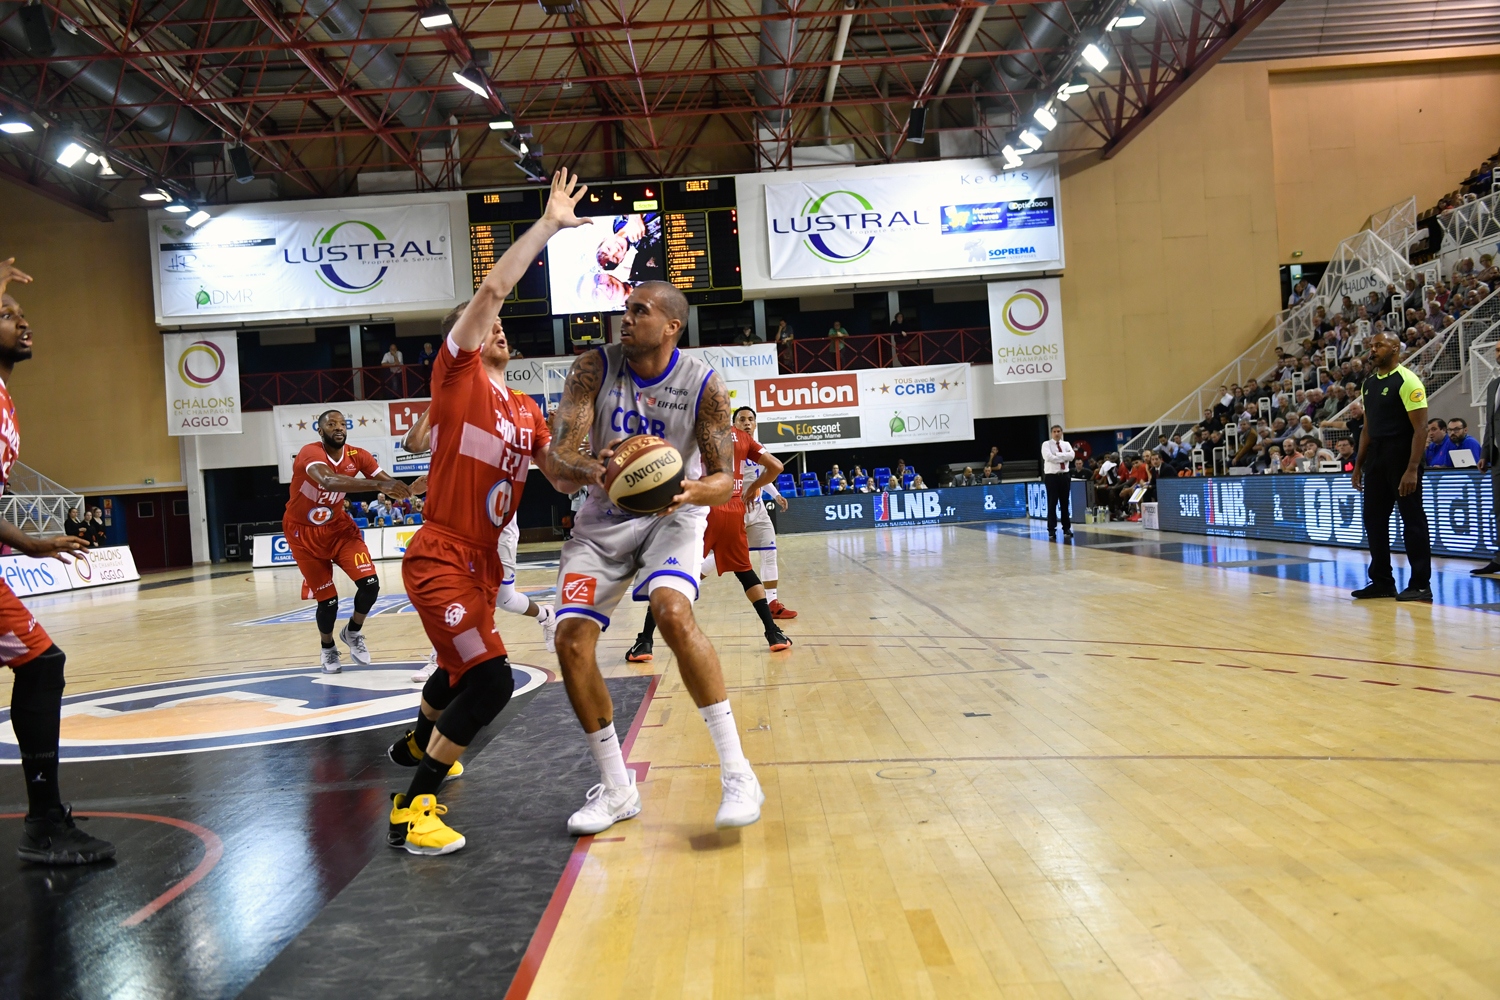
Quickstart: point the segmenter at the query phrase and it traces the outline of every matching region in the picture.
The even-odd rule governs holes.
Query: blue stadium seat
[[[795,486],[796,482],[792,474],[788,473],[783,473],[778,476],[775,484],[778,491],[790,495],[795,495]]]
[[[852,489],[857,492],[862,492],[867,484],[869,479],[865,476],[862,475],[854,477],[852,484]]]
[[[409,516],[408,521],[409,525],[421,525],[423,522],[423,517],[421,513],[414,513]]]
[[[886,487],[891,474],[890,468],[880,467],[873,470],[874,481],[877,489],[884,490]]]
[[[903,475],[902,482],[903,489],[910,489],[912,483],[916,477],[916,475],[913,471],[909,470]]]
[[[822,491],[815,479],[808,482],[804,482],[800,495],[805,497],[822,495]]]
[[[380,520],[381,520],[383,527],[392,527],[392,521],[391,517],[387,516],[383,516]]]
[[[368,519],[364,517],[357,517],[353,519],[357,526],[362,529],[367,528],[369,525]]]

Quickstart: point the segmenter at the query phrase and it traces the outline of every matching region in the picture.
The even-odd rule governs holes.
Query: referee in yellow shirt
[[[1363,519],[1370,552],[1369,585],[1352,593],[1356,599],[1392,597],[1400,601],[1432,601],[1430,531],[1422,503],[1421,478],[1428,410],[1424,385],[1413,373],[1399,363],[1402,345],[1397,336],[1386,331],[1372,338],[1369,351],[1377,371],[1365,380],[1361,392],[1365,419],[1352,475],[1353,488],[1364,491]],[[1399,508],[1411,574],[1406,588],[1398,593],[1391,565],[1390,521],[1393,508]]]

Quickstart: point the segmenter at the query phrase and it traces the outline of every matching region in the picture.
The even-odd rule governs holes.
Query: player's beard
[[[333,451],[341,449],[344,445],[345,441],[336,442],[326,435],[320,433],[320,438],[324,446],[326,451]]]
[[[32,348],[17,343],[9,346],[0,345],[0,363],[8,364],[13,366],[21,361],[28,360],[33,356]]]

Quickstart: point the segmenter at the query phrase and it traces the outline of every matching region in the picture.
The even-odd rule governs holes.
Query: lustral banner
[[[988,284],[988,292],[992,339],[993,380],[995,384],[1062,380],[1066,378],[1064,339],[1059,278],[1038,278],[1018,281],[996,282]]]
[[[363,315],[382,307],[455,301],[454,256],[449,207],[444,201],[387,207],[353,204],[345,209],[308,210],[286,205],[229,206],[195,229],[187,227],[182,216],[153,210],[149,215],[158,299],[158,322],[164,325],[189,324],[222,316],[258,316],[296,318],[340,312]]]
[[[961,364],[832,372],[813,375],[782,375],[754,380],[751,405],[757,412],[759,441],[772,451],[797,451],[973,439],[974,429],[970,400],[970,365]]]
[[[167,412],[170,436],[182,436],[242,433],[240,404],[237,335],[232,332],[163,334]]]
[[[950,269],[982,269],[1000,266],[1032,265],[1038,270],[1062,266],[1062,247],[1058,177],[1055,157],[1041,157],[1016,170],[975,169],[976,160],[952,170],[901,176],[862,173],[858,170],[796,183],[768,184],[764,188],[771,277],[775,279],[849,277]]]
[[[1361,548],[1368,548],[1363,523],[1363,494],[1355,490],[1347,473],[1213,478],[1164,479],[1158,483],[1159,521],[1162,530]],[[1423,500],[1434,554],[1485,559],[1497,550],[1497,540],[1492,491],[1488,475],[1477,471],[1428,469],[1423,474]],[[1393,512],[1391,523],[1393,549],[1406,550],[1400,517]]]

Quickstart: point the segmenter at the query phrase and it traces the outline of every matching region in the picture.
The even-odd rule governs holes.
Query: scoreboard
[[[640,215],[660,217],[667,280],[682,290],[690,304],[736,303],[743,300],[735,185],[732,176],[680,180],[656,180],[590,184],[588,194],[576,209],[580,216]],[[520,190],[477,192],[468,195],[473,283],[477,287],[497,258],[544,213],[545,191],[535,188]],[[553,313],[548,297],[548,262],[545,252],[506,302],[505,315],[547,315]]]

